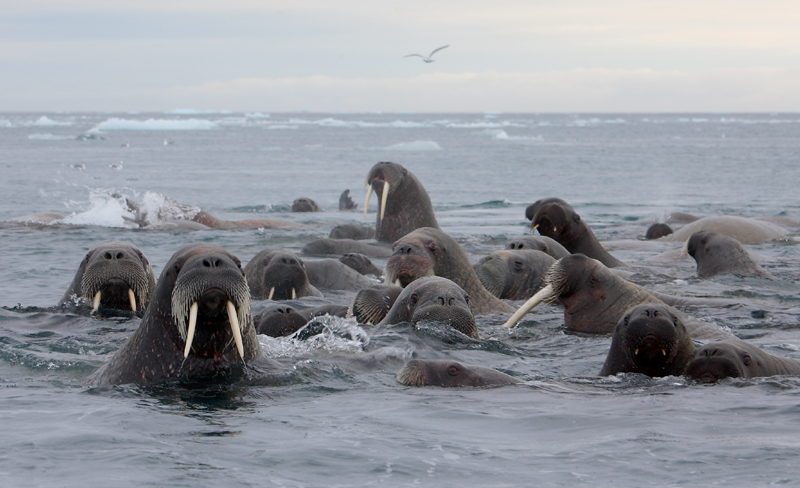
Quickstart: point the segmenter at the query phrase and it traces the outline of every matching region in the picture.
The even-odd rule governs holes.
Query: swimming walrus
[[[694,356],[686,367],[684,374],[690,378],[702,382],[714,382],[727,377],[735,377],[748,378],[781,375],[800,376],[800,361],[789,358],[783,358],[771,355],[755,346],[738,339],[708,343],[696,350]]]
[[[356,291],[373,286],[377,282],[365,276],[338,260],[331,258],[324,258],[320,259],[310,260],[305,261],[305,268],[308,276],[308,280],[310,284],[319,289]]]
[[[697,276],[701,278],[710,278],[719,274],[734,274],[740,276],[750,276],[771,279],[777,279],[756,263],[740,242],[733,238],[713,231],[700,230],[691,235],[687,242],[687,253],[694,258],[697,264]]]
[[[415,230],[396,241],[393,246],[394,252],[387,262],[384,272],[384,282],[404,287],[418,278],[434,275],[450,279],[466,291],[470,298],[472,310],[477,315],[496,313],[513,312],[513,307],[494,296],[482,285],[462,248],[453,238],[438,229],[424,227]]]
[[[290,251],[266,249],[258,253],[244,268],[245,275],[253,297],[259,299],[282,300],[293,299],[306,296],[323,296],[311,283],[303,260]]]
[[[605,265],[609,267],[625,266],[626,265],[607,252],[599,242],[590,228],[570,206],[557,201],[543,203],[537,210],[532,219],[531,228],[537,230],[542,235],[552,238],[561,244],[572,254],[580,253],[600,261]]]
[[[418,228],[425,227],[439,228],[430,198],[422,185],[414,175],[400,164],[389,162],[380,162],[373,166],[366,177],[366,182],[368,190],[364,205],[364,212],[365,218],[370,197],[373,189],[378,196],[379,209],[376,222],[376,240],[386,242],[393,242],[410,232]]]
[[[713,231],[733,238],[743,244],[758,244],[772,240],[786,238],[788,234],[787,230],[771,222],[759,219],[752,219],[744,217],[731,215],[723,215],[725,216],[706,217],[690,223],[679,229],[672,234],[662,238],[666,241],[686,242],[695,232],[702,230]]]
[[[520,383],[521,381],[509,375],[493,369],[480,366],[468,366],[456,361],[450,360],[413,359],[407,362],[396,376],[396,381],[406,386],[414,386],[419,387],[424,386],[457,387],[467,386],[474,387]]]
[[[108,240],[96,244],[90,248],[81,262],[73,280],[59,304],[67,302],[76,297],[83,299],[92,306],[92,311],[96,312],[100,307],[138,312],[146,309],[156,285],[155,275],[148,260],[142,251],[131,243],[114,240]]]
[[[347,253],[339,258],[339,261],[354,270],[363,275],[372,275],[380,278],[382,275],[382,270],[379,268],[370,260],[368,256],[358,253]]]
[[[320,238],[306,244],[301,251],[303,254],[315,256],[332,255],[343,255],[349,253],[357,253],[374,257],[388,257],[393,253],[388,246],[372,244],[353,239],[346,239]]]
[[[360,240],[373,239],[375,236],[375,229],[371,227],[354,224],[342,224],[336,226],[330,231],[329,238],[334,239],[343,239]]]
[[[545,275],[550,266],[556,261],[553,257],[539,250],[524,249],[520,250],[507,250],[495,251],[482,259],[472,267],[483,285],[490,293],[499,298],[513,300],[526,300],[538,291],[543,285]]]
[[[202,243],[188,245],[176,252],[164,267],[154,293],[138,328],[108,362],[89,377],[85,383],[90,386],[125,384],[151,385],[173,380],[213,381],[233,379],[244,374],[244,364],[262,354],[251,315],[249,289],[239,260],[219,246]]]
[[[406,322],[415,324],[423,320],[443,322],[460,332],[475,339],[479,339],[477,328],[473,314],[470,308],[470,300],[466,292],[456,284],[448,279],[435,276],[429,276],[416,280],[405,287],[386,316],[378,325],[388,325]]]
[[[267,306],[253,319],[258,334],[267,335],[271,337],[283,337],[292,335],[307,324],[312,319],[319,316],[328,315],[345,318],[348,308],[342,305],[330,304],[299,310],[291,306],[283,303],[275,303]]]
[[[527,235],[514,238],[506,244],[506,249],[517,250],[529,249],[542,251],[550,255],[555,259],[559,259],[568,255],[571,253],[559,243],[552,238],[540,235]]]
[[[607,358],[600,374],[602,376],[615,375],[619,373],[639,373],[654,377],[660,377],[681,374],[693,355],[695,346],[683,322],[674,311],[665,305],[651,304],[642,304],[629,309],[616,326]]]
[[[312,199],[307,197],[302,197],[295,199],[290,210],[292,212],[321,212],[322,208]]]

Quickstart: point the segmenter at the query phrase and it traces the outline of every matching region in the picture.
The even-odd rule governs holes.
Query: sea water
[[[730,331],[775,355],[800,359],[800,252],[792,240],[747,247],[778,281],[729,276],[698,280],[691,257],[674,257],[679,244],[641,242],[648,226],[675,211],[702,216],[729,214],[799,218],[800,114],[318,114],[211,113],[183,110],[170,113],[80,113],[0,114],[0,221],[35,212],[59,212],[66,218],[52,225],[1,224],[0,328],[0,486],[576,486],[795,485],[800,483],[800,378],[779,377],[698,385],[681,377],[651,378],[639,375],[598,378],[611,338],[565,333],[562,309],[541,305],[511,331],[501,327],[508,314],[478,317],[480,341],[469,340],[436,324],[376,327],[328,317],[318,321],[322,332],[306,338],[259,338],[265,354],[281,366],[232,385],[87,388],[80,383],[111,356],[139,324],[138,317],[91,317],[69,308],[56,308],[88,247],[107,238],[131,241],[144,251],[158,276],[171,254],[190,242],[210,242],[222,246],[245,262],[266,247],[296,251],[341,223],[375,225],[375,197],[363,217],[364,177],[375,162],[393,160],[413,172],[428,190],[441,228],[459,242],[473,263],[514,237],[530,233],[524,207],[543,197],[567,199],[615,256],[631,265],[630,279],[651,290],[691,297],[725,298],[736,306],[689,306],[687,314]],[[486,388],[409,388],[395,383],[395,373],[409,358],[448,358],[498,369],[523,380],[520,385]],[[139,228],[125,198],[148,210],[148,214],[199,208],[223,219],[274,218],[301,224],[288,230],[184,231]],[[297,308],[350,301],[351,292],[325,291],[325,297],[288,301]],[[295,197],[312,197],[325,211],[301,215],[288,211]],[[338,211],[339,195],[348,188],[359,210]],[[253,301],[256,313],[269,302]]]

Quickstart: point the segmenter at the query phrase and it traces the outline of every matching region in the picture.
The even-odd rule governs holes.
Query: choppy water
[[[539,198],[557,196],[570,202],[618,258],[636,265],[632,280],[652,290],[683,295],[738,299],[737,307],[689,307],[689,315],[723,326],[776,355],[800,358],[800,253],[796,244],[772,243],[749,247],[778,281],[721,277],[706,281],[695,279],[693,259],[644,261],[677,245],[637,241],[650,223],[675,210],[702,216],[730,213],[799,218],[800,114],[619,115],[395,114],[0,114],[0,221],[32,212],[57,211],[71,223],[47,227],[0,226],[3,271],[0,275],[0,483],[4,486],[209,486],[572,486],[795,485],[800,483],[800,378],[729,380],[707,387],[676,377],[655,379],[634,375],[598,378],[611,339],[564,334],[562,311],[550,305],[538,308],[510,333],[501,327],[506,315],[479,317],[480,343],[432,326],[374,328],[342,320],[325,321],[325,332],[306,340],[260,338],[264,351],[284,369],[258,372],[239,384],[196,389],[123,387],[87,389],[80,382],[113,354],[139,323],[139,318],[93,318],[53,308],[66,290],[88,246],[107,238],[129,240],[145,251],[157,275],[170,256],[185,244],[200,241],[218,243],[246,262],[264,247],[300,248],[342,222],[374,223],[374,197],[369,214],[337,211],[339,194],[348,187],[361,208],[365,174],[376,161],[400,162],[419,177],[431,195],[440,225],[461,243],[473,262],[527,231],[523,208]],[[112,192],[145,204],[162,195],[227,219],[280,218],[304,224],[300,229],[179,232],[134,229],[122,219],[124,212]],[[525,381],[521,385],[478,389],[406,388],[395,383],[395,372],[409,357],[448,358],[497,368]],[[294,198],[313,197],[326,212],[300,215],[287,212]],[[338,292],[292,302],[297,307],[349,301],[353,294]]]

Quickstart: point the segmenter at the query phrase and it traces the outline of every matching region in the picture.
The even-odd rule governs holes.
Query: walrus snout
[[[738,377],[745,376],[737,360],[731,357],[729,351],[711,344],[697,350],[693,358],[686,367],[685,375],[697,381],[709,383],[718,381],[727,377]]]

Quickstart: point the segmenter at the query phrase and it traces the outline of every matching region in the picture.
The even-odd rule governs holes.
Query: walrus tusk
[[[381,201],[379,220],[381,221],[383,220],[388,197],[389,187],[390,186],[388,182],[384,182]]]
[[[137,306],[135,294],[131,288],[129,288],[128,292],[131,308],[133,312],[137,312]]]
[[[100,304],[101,296],[101,291],[97,291],[94,297],[93,302],[93,308],[91,312],[93,314],[97,312],[99,308]]]
[[[244,359],[244,352],[240,326],[238,322],[237,314],[236,309],[234,305],[231,301],[227,301],[227,310],[232,333],[236,344],[237,349],[241,358]]]
[[[397,278],[394,283],[396,286],[401,287],[402,287],[401,283],[399,279],[400,278]]]
[[[270,290],[268,297],[269,300],[272,300],[273,294],[274,296],[275,287],[273,286]]]
[[[197,302],[193,302],[190,308],[188,328],[186,338],[184,353],[184,358],[188,357],[189,352],[192,344],[196,326],[198,310],[198,306]]]
[[[296,291],[294,287],[292,287],[291,294],[291,299],[293,299],[293,300],[297,298]]]
[[[367,193],[364,204],[364,217],[368,216],[367,215],[367,209],[369,202],[373,189],[371,185],[370,186],[369,184]]]
[[[532,231],[537,229],[539,225],[540,224],[535,224],[535,226],[532,222],[530,229],[531,228]]]
[[[538,305],[549,298],[553,293],[554,289],[552,285],[548,284],[527,301],[512,315],[504,325],[504,327],[509,328],[513,327],[529,312]]]

